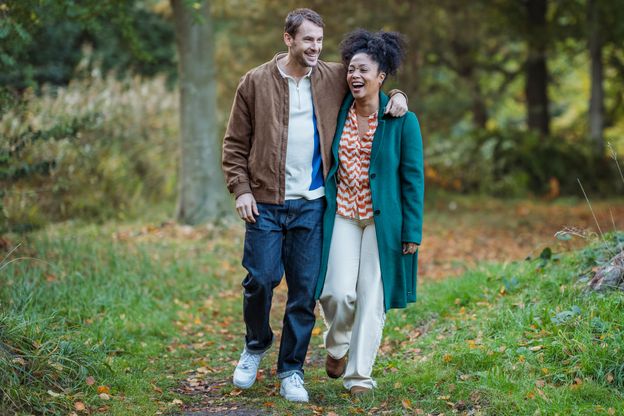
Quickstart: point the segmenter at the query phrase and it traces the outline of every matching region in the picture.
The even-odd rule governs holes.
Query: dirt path
[[[555,251],[567,251],[582,246],[585,242],[581,237],[565,242],[557,240],[553,235],[566,227],[573,227],[591,234],[596,232],[597,228],[591,212],[585,203],[580,202],[574,205],[565,205],[561,203],[547,203],[538,201],[504,202],[497,199],[471,202],[463,202],[445,201],[426,208],[423,243],[419,259],[419,278],[426,280],[455,276],[482,261],[492,261],[503,262],[523,259],[528,256],[537,257],[542,249],[548,246]],[[618,230],[624,230],[624,201],[594,203],[593,208],[603,232],[612,231],[614,221]]]
[[[461,199],[430,202],[426,207],[423,243],[420,250],[419,265],[419,281],[424,281],[457,276],[482,261],[506,262],[538,256],[543,248],[550,247],[556,252],[568,251],[581,246],[587,242],[582,238],[559,242],[553,235],[566,227],[572,227],[591,236],[597,229],[591,212],[584,202],[570,203],[548,203],[541,201],[518,201],[512,202],[488,199]],[[241,223],[225,229],[210,227],[188,227],[167,223],[160,226],[123,230],[115,235],[119,240],[157,241],[162,239],[185,240],[192,244],[198,243],[223,259],[218,271],[212,270],[216,276],[232,280],[232,292],[227,295],[234,302],[240,302],[240,287],[238,283],[245,273],[240,264],[244,228]],[[207,375],[187,374],[187,378],[181,382],[177,392],[194,396],[194,405],[185,409],[183,416],[210,416],[214,415],[247,416],[271,414],[271,408],[248,408],[237,396],[243,392],[232,388],[229,377],[236,361],[231,361],[220,372]],[[624,201],[594,202],[593,207],[602,230],[624,229]],[[276,290],[272,315],[272,326],[279,340],[281,321],[286,295],[286,289],[284,283]],[[278,399],[279,382],[273,378],[272,370],[261,370],[260,377],[267,379],[260,384],[261,394],[265,394],[269,402]],[[323,353],[321,346],[313,345],[307,358],[308,366],[322,367]],[[235,327],[236,336],[230,335],[232,351],[239,351],[238,338],[242,330],[242,322],[227,321]],[[266,360],[272,363],[277,359],[274,348]]]

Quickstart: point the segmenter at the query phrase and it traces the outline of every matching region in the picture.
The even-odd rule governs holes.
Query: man
[[[336,118],[347,90],[345,65],[320,61],[319,56],[322,49],[324,23],[320,15],[309,9],[295,9],[286,18],[283,38],[289,52],[277,54],[272,60],[250,71],[242,77],[237,90],[223,144],[223,169],[229,191],[235,195],[237,212],[246,223],[243,265],[248,273],[242,284],[244,288],[244,318],[246,325],[245,347],[234,373],[233,382],[239,388],[249,388],[254,384],[260,360],[274,341],[269,319],[273,291],[285,273],[288,288],[288,298],[284,316],[277,371],[281,382],[280,394],[290,401],[308,402],[308,395],[303,382],[303,366],[314,323],[314,292],[319,271],[322,233],[321,226],[324,209],[324,178],[330,169],[331,145],[336,126]],[[393,116],[400,116],[407,110],[406,99],[402,94],[396,94],[387,109]]]

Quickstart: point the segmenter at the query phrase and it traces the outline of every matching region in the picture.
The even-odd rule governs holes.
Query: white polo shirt
[[[289,90],[289,118],[286,163],[285,200],[304,198],[310,200],[324,196],[324,185],[322,161],[320,149],[320,138],[316,124],[316,118],[314,112],[310,75],[313,68],[298,82],[292,77],[286,74],[278,65],[281,75],[288,80]]]

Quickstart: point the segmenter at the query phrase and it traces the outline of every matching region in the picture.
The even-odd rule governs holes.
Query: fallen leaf
[[[86,379],[86,384],[90,386],[94,384],[95,384],[95,380],[94,377],[90,376],[89,375]]]
[[[182,400],[178,399],[174,399],[171,403],[175,405],[182,405],[184,404]]]
[[[403,408],[410,410],[412,409],[411,405],[411,401],[408,399],[404,399],[403,398],[402,403]]]
[[[74,409],[77,411],[84,411],[86,408],[83,402],[78,401],[74,403]]]
[[[614,380],[614,376],[610,373],[608,373],[606,377],[606,379],[608,383],[612,383]]]
[[[99,393],[99,398],[103,400],[110,400],[110,395],[106,393],[101,393],[100,395]]]
[[[443,357],[443,361],[446,363],[447,363],[451,362],[452,358],[453,357],[449,354],[445,354]]]
[[[242,390],[240,389],[236,389],[232,390],[229,394],[231,396],[239,396],[242,392]]]
[[[529,350],[534,352],[543,349],[543,346],[541,345],[536,345],[538,346],[533,346],[529,348]]]
[[[321,328],[317,327],[315,327],[312,331],[312,335],[315,336],[316,336],[320,335],[322,331]]]
[[[22,365],[22,366],[26,365],[26,361],[22,358],[20,357],[16,357],[18,358],[15,358],[10,362],[15,363]]]
[[[204,366],[203,366],[196,369],[196,372],[200,374],[208,374],[210,371],[211,370]]]
[[[50,396],[54,397],[58,397],[62,395],[59,393],[57,393],[51,390],[47,390],[47,392]]]
[[[98,394],[102,393],[109,394],[110,392],[110,390],[108,386],[106,386],[100,385],[102,386],[98,386],[97,390]]]
[[[550,401],[546,395],[542,390],[538,389],[537,388],[537,393],[545,400],[549,402]]]

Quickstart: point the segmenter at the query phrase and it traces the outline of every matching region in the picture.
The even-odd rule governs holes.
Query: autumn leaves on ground
[[[622,246],[621,234],[614,234],[601,243],[588,246],[596,226],[590,210],[582,201],[535,202],[443,197],[428,201],[420,264],[419,301],[406,310],[389,312],[379,358],[374,373],[379,385],[374,395],[353,401],[337,381],[327,379],[323,371],[322,321],[318,319],[309,351],[305,382],[312,398],[310,404],[290,404],[281,399],[275,373],[276,347],[263,361],[256,386],[246,392],[234,388],[229,380],[242,346],[241,253],[242,225],[181,227],[156,216],[151,222],[95,225],[61,224],[25,236],[9,235],[1,241],[7,258],[2,262],[0,302],[0,414],[179,414],[202,415],[312,414],[321,415],[366,414],[462,414],[466,415],[583,414],[619,414],[624,407],[624,331],[621,324],[624,311],[624,295],[616,293],[584,295],[585,280],[594,267]],[[603,232],[623,229],[624,203],[616,200],[592,204]],[[286,289],[283,285],[276,291],[272,325],[278,336]],[[557,240],[553,234],[567,227],[586,234],[587,239]]]

